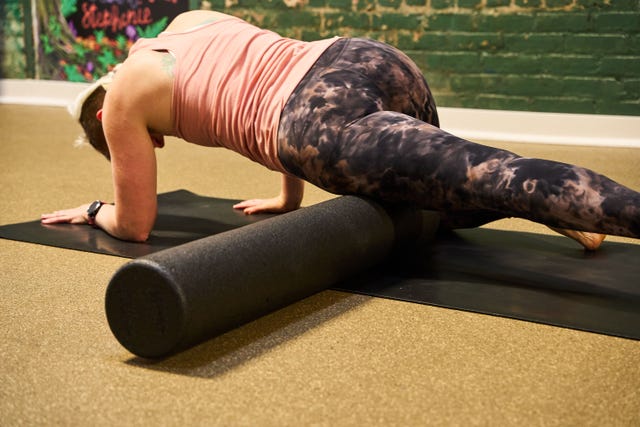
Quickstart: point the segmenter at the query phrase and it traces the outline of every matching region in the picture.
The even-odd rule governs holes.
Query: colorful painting
[[[124,60],[131,45],[140,37],[146,38],[155,37],[167,26],[168,22],[180,13],[189,10],[191,1],[184,0],[37,0],[36,6],[37,22],[35,48],[37,73],[39,78],[65,80],[77,82],[93,81],[112,69],[114,65]]]

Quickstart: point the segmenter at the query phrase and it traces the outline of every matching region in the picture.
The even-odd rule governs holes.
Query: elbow
[[[141,217],[136,215],[120,215],[116,214],[112,223],[107,225],[106,231],[107,231],[115,237],[122,240],[141,243],[147,241],[153,228],[155,221],[155,214],[153,217],[145,215]]]
[[[146,242],[148,240],[151,230],[146,228],[138,227],[127,227],[125,228],[119,228],[117,232],[118,233],[114,233],[116,237],[122,240],[140,243]]]
[[[129,238],[127,240],[137,243],[143,243],[147,241],[149,237],[150,233],[151,232],[142,232],[144,233],[139,233],[131,234]]]

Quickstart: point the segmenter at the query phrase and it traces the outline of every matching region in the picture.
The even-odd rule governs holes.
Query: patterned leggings
[[[477,226],[504,217],[518,217],[557,227],[640,238],[640,194],[590,170],[558,162],[522,157],[510,152],[470,142],[440,130],[434,99],[420,70],[406,55],[392,47],[372,40],[356,39],[340,39],[326,51],[298,85],[283,110],[278,139],[280,160],[289,172],[332,193],[361,195],[392,203],[412,203],[422,208],[439,211],[445,223],[453,228]]]

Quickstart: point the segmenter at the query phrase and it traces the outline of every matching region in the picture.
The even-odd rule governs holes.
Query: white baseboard
[[[21,79],[0,79],[0,104],[13,104],[67,107],[75,98],[89,84],[62,81]]]
[[[625,116],[582,114],[552,113],[451,108],[438,108],[443,129],[453,134],[470,140],[481,141],[499,141],[592,146],[627,147],[640,147],[640,116]]]
[[[623,116],[580,114],[549,113],[454,108],[438,107],[442,128],[455,135],[474,141],[495,141],[592,146],[627,147],[640,148],[640,116]],[[67,106],[88,84],[43,80],[0,79],[0,104],[14,104],[52,106]]]

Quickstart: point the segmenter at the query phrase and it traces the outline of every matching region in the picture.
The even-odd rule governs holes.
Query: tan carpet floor
[[[103,301],[106,284],[124,259],[0,239],[0,425],[123,426],[308,426],[536,425],[583,426],[640,425],[640,342],[497,317],[330,291],[321,293],[169,359],[153,363],[134,358],[112,337],[105,319]],[[112,196],[109,165],[89,148],[74,148],[73,142],[80,130],[61,108],[0,105],[0,225],[37,219],[41,213]],[[231,153],[192,146],[173,139],[159,153],[159,192],[185,188],[199,194],[231,198],[273,196],[278,191],[279,177]],[[633,188],[640,188],[640,150],[499,144],[524,155],[550,158],[589,166]],[[547,230],[523,221],[504,219],[491,227],[538,232]],[[304,202],[309,205],[332,196],[311,187]]]

